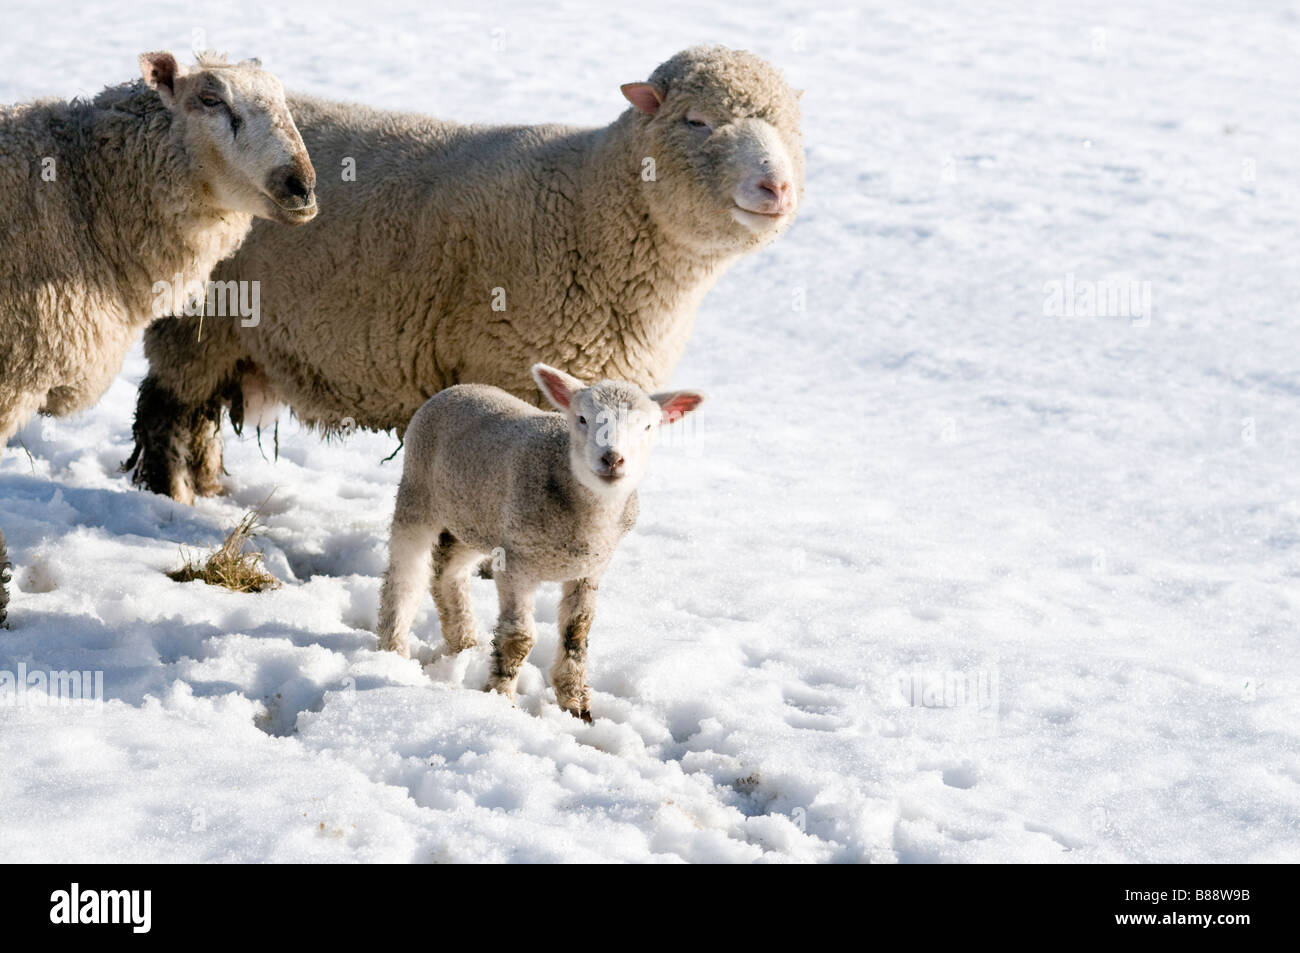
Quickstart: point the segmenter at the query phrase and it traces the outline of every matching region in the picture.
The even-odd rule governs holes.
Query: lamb
[[[539,400],[526,368],[539,359],[586,379],[624,379],[650,390],[664,385],[685,347],[702,296],[729,265],[784,233],[796,214],[805,182],[798,96],[771,65],[749,52],[699,46],[674,55],[645,81],[621,87],[631,106],[606,128],[578,129],[562,126],[478,127],[295,96],[289,101],[318,167],[342,171],[321,180],[321,223],[301,234],[256,226],[240,251],[218,269],[218,278],[262,281],[264,313],[256,328],[229,321],[205,324],[201,339],[192,318],[157,324],[145,335],[150,371],[139,391],[131,461],[136,484],[182,501],[221,490],[220,422],[226,407],[237,432],[269,406],[286,404],[299,419],[331,433],[361,427],[401,432],[418,406],[443,388],[468,381],[496,385],[525,400]]]
[[[294,226],[315,217],[314,170],[287,107],[280,82],[252,60],[232,65],[209,53],[199,57],[197,68],[184,70],[169,52],[152,52],[138,57],[143,80],[106,89],[90,101],[45,101],[0,109],[0,205],[5,209],[5,227],[0,230],[0,447],[36,412],[62,416],[91,406],[109,386],[137,332],[166,312],[242,242],[255,216]]]
[[[392,523],[389,564],[381,589],[379,647],[409,657],[409,629],[422,592],[430,582],[447,648],[453,655],[476,644],[469,589],[469,574],[481,558],[492,553],[500,610],[493,641],[490,688],[513,699],[520,670],[534,643],[533,597],[540,582],[563,582],[558,618],[561,641],[550,675],[559,705],[584,721],[592,722],[586,671],[587,645],[600,579],[619,541],[633,526],[637,513],[637,486],[645,472],[653,439],[661,424],[675,422],[698,406],[704,395],[687,389],[649,395],[632,383],[603,380],[590,386],[558,369],[539,363],[531,369],[538,388],[560,413],[545,412],[498,388],[479,384],[455,385],[433,396],[415,413],[406,432],[406,455]]]

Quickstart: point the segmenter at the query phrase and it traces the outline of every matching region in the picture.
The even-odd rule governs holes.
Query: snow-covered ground
[[[1300,860],[1300,343],[1294,311],[1300,274],[1300,15],[1292,4],[1195,2],[1036,4],[655,3],[235,4],[221,11],[134,0],[69,5],[2,0],[0,101],[88,92],[133,75],[138,51],[203,45],[263,58],[294,88],[472,121],[606,123],[623,107],[617,90],[684,46],[712,40],[759,51],[806,91],[807,196],[799,221],[777,245],[738,264],[707,298],[676,382],[710,391],[695,441],[660,449],[642,492],[642,519],[607,575],[592,642],[595,726],[557,711],[542,674],[556,645],[554,590],[540,600],[541,635],[516,708],[483,692],[485,655],[433,660],[438,639],[431,601],[419,616],[426,666],[376,652],[373,628],[398,461],[389,435],[359,434],[340,448],[283,423],[278,463],[229,435],[230,495],[187,508],[134,490],[120,474],[143,360],[137,347],[104,402],[81,418],[31,423],[0,459],[0,520],[17,566],[12,631],[0,633],[0,671],[102,670],[107,701],[100,707],[0,709],[0,860],[1255,861]],[[271,491],[267,558],[284,588],[256,596],[168,580],[182,545],[206,548]],[[1107,291],[1135,281],[1133,298],[1063,317],[1054,290]],[[481,629],[493,622],[492,583],[474,581]]]

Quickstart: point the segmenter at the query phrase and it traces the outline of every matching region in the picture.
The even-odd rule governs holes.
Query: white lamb
[[[493,639],[492,674],[487,687],[513,698],[520,669],[535,641],[533,612],[535,589],[546,580],[564,583],[557,622],[562,637],[550,677],[560,706],[588,723],[591,719],[585,659],[599,581],[620,540],[634,525],[637,513],[636,489],[648,463],[653,438],[661,425],[680,419],[704,400],[699,392],[687,390],[650,394],[627,382],[603,381],[590,385],[552,367],[537,363],[531,371],[541,391],[561,413],[545,412],[495,387],[475,384],[451,386],[432,397],[413,415],[405,437],[406,456],[392,524],[389,565],[381,591],[379,646],[409,658],[408,634],[419,600],[430,579],[444,639],[452,654],[477,644],[469,595],[469,575],[482,558],[492,554],[501,610]]]

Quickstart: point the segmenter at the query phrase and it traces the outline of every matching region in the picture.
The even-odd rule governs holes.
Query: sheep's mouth
[[[272,218],[282,224],[291,225],[299,225],[308,223],[316,217],[318,210],[317,204],[313,201],[312,205],[296,208],[284,207],[278,203],[272,202]]]
[[[604,482],[608,484],[613,484],[623,479],[626,474],[622,471],[606,471],[596,470],[596,475]]]
[[[285,224],[301,224],[311,221],[318,213],[318,202],[313,189],[310,198],[310,202],[304,205],[301,198],[286,196],[282,199],[266,188],[260,188],[265,210],[264,216]]]
[[[734,204],[731,213],[733,219],[742,225],[753,230],[764,230],[778,224],[791,213],[785,211],[769,212],[760,212],[745,208],[738,204]]]
[[[316,215],[318,210],[317,203],[313,200],[310,205],[298,207],[292,207],[286,206],[276,203],[277,211],[284,216],[305,221],[310,219]]]

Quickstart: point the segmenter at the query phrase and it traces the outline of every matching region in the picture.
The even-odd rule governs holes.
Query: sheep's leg
[[[0,450],[31,418],[38,410],[43,400],[43,396],[30,392],[8,395],[8,399],[0,398]]]
[[[9,598],[7,586],[9,579],[10,565],[8,561],[3,533],[0,530],[0,628],[6,627],[7,609]]]
[[[390,560],[381,588],[378,634],[380,650],[391,650],[409,659],[409,636],[411,624],[430,576],[432,545],[437,534],[435,529],[424,523],[401,523],[394,521],[390,541]]]
[[[145,378],[139,389],[133,435],[136,444],[132,454],[122,467],[123,471],[133,471],[133,481],[137,486],[187,504],[193,504],[196,495],[211,495],[220,488],[217,479],[221,466],[221,449],[219,431],[221,406],[216,400],[203,407],[187,407],[178,397],[151,375]]]
[[[215,401],[197,411],[191,419],[188,449],[188,457],[191,479],[196,494],[200,496],[216,496],[224,491],[219,479],[223,469],[223,448],[220,435],[221,415],[221,404]]]
[[[499,616],[493,640],[492,670],[487,689],[505,694],[513,700],[519,673],[535,641],[533,610],[535,585],[512,578],[504,572],[496,577],[500,605]]]
[[[222,455],[220,429],[222,411],[238,388],[244,359],[235,330],[237,321],[207,321],[200,337],[198,318],[172,317],[153,323],[145,332],[144,343],[150,369],[139,390],[133,434],[136,446],[122,470],[132,472],[135,485],[189,504],[198,495],[211,495],[221,491]]]
[[[590,692],[586,676],[588,636],[594,617],[597,587],[597,579],[585,578],[564,583],[558,613],[558,625],[560,637],[556,661],[549,672],[559,706],[588,723],[593,722],[590,710]]]
[[[443,636],[449,651],[453,654],[476,645],[475,624],[470,598],[470,571],[479,555],[444,530],[433,549],[433,577],[431,589],[437,607]]]

